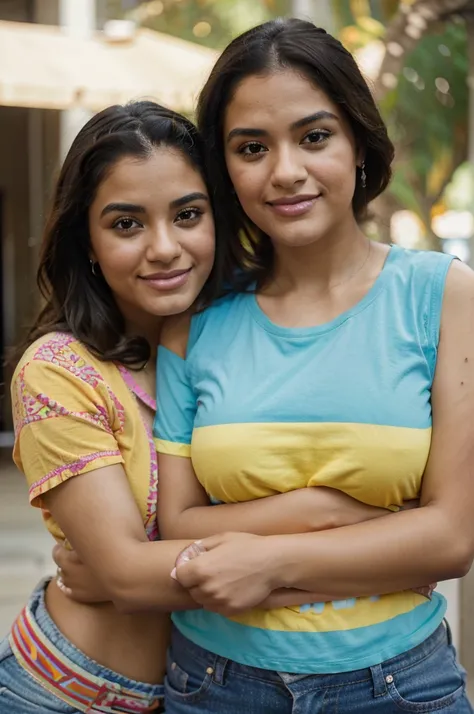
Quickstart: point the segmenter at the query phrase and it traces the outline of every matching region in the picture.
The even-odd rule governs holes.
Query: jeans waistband
[[[63,636],[50,617],[45,606],[44,595],[46,583],[42,583],[34,592],[28,604],[20,614],[13,625],[9,638],[12,650],[19,664],[42,686],[63,701],[82,712],[106,714],[117,714],[122,711],[131,714],[143,714],[147,712],[159,713],[164,690],[162,685],[152,685],[134,681],[103,667],[86,656]]]

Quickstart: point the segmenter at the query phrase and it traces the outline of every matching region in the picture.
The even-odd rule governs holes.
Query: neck
[[[352,271],[356,270],[366,258],[369,247],[369,241],[353,218],[338,230],[310,245],[301,247],[283,246],[279,245],[275,247],[275,259],[273,275],[269,287],[270,291],[276,288],[279,292],[296,291],[302,291],[310,293],[321,293],[349,277]]]
[[[145,338],[148,342],[151,348],[150,361],[155,361],[156,357],[160,334],[164,318],[155,316],[144,316],[140,318],[128,319],[125,315],[125,330],[127,335],[132,335]]]

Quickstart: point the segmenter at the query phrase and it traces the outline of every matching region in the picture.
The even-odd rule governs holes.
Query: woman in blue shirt
[[[444,620],[445,599],[415,592],[419,584],[461,576],[470,568],[474,552],[472,464],[474,400],[473,272],[444,254],[411,252],[369,241],[361,228],[368,204],[388,186],[393,148],[369,90],[350,54],[330,35],[301,20],[280,20],[261,25],[233,41],[218,61],[199,99],[199,126],[206,143],[219,239],[224,250],[230,293],[191,319],[180,319],[165,332],[158,360],[158,409],[155,430],[160,458],[160,522],[165,538],[206,538],[196,548],[202,555],[179,565],[173,575],[205,609],[175,614],[167,683],[167,710],[172,714],[199,712],[312,713],[318,711],[359,712],[472,712]],[[421,497],[420,508],[356,525],[301,535],[256,536],[242,533],[206,537],[224,530],[250,531],[245,522],[226,515],[225,508],[209,508],[209,499],[231,504],[315,486],[328,486],[373,506],[397,511],[405,499]],[[315,603],[266,611],[253,608],[278,587],[320,592]]]

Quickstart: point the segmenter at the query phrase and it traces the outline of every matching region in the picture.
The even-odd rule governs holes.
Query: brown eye
[[[182,209],[176,216],[175,222],[180,223],[186,223],[184,224],[194,223],[203,215],[203,211],[198,208],[194,207]]]
[[[320,145],[325,143],[331,137],[331,132],[324,130],[313,130],[307,134],[302,141],[302,143],[307,144]]]
[[[114,222],[113,227],[114,229],[118,229],[121,232],[126,233],[130,232],[141,225],[133,218],[131,217],[123,217]]]
[[[258,142],[249,142],[238,148],[238,153],[247,156],[253,156],[251,157],[257,156],[267,151],[266,147],[262,144]]]

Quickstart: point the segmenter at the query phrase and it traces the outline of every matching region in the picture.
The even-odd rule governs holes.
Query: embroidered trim
[[[156,412],[156,401],[151,397],[147,393],[135,380],[128,370],[121,364],[116,365],[126,384],[130,391],[131,391],[147,406],[153,411]]]
[[[148,538],[151,542],[159,538],[159,530],[157,516],[158,492],[158,461],[152,432],[140,413],[144,427],[147,433],[150,452],[150,477],[147,501],[147,510],[145,527]]]
[[[35,498],[44,491],[43,485],[51,479],[56,478],[63,481],[82,472],[82,470],[92,462],[100,458],[118,457],[122,457],[120,450],[110,450],[108,451],[98,452],[83,456],[75,462],[63,465],[54,469],[37,481],[32,484],[29,490],[31,498]],[[39,491],[39,493],[34,492]]]
[[[17,387],[19,394],[18,407],[15,411],[15,435],[18,436],[23,428],[29,424],[50,418],[54,418],[62,416],[71,416],[75,418],[99,427],[108,433],[113,434],[106,408],[102,405],[94,403],[95,413],[87,411],[80,412],[76,411],[69,411],[65,407],[55,400],[51,399],[45,393],[40,393],[34,396],[29,391],[25,382],[24,375],[25,365],[19,374],[17,380]]]
[[[66,370],[73,375],[96,390],[100,384],[104,386],[116,409],[120,427],[114,431],[122,432],[125,424],[125,414],[123,406],[99,372],[81,356],[69,346],[78,340],[68,333],[54,333],[50,340],[39,345],[33,356],[32,361],[44,361]],[[105,412],[105,410],[95,405],[100,411]],[[109,424],[111,432],[114,426]],[[24,372],[26,364],[21,372]],[[107,422],[109,422],[107,413]]]
[[[145,521],[145,529],[149,540],[152,541],[159,539],[159,531],[157,519],[158,479],[158,461],[152,432],[140,411],[137,404],[139,415],[147,435],[149,445],[150,459],[150,476],[147,500],[147,507]],[[117,364],[117,368],[130,392],[153,411],[156,411],[156,402],[138,385],[129,372],[123,365]]]

